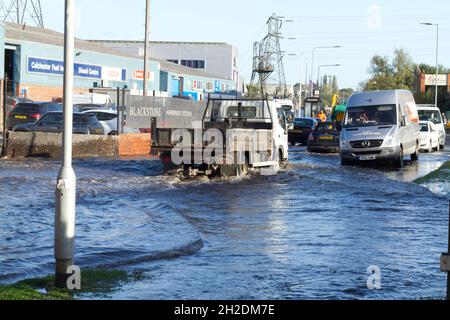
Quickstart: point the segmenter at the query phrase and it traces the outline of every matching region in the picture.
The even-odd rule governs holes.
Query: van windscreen
[[[365,127],[375,126],[392,125],[397,125],[397,109],[395,105],[375,105],[373,106],[366,106],[354,107],[348,108],[347,113],[344,124],[344,128]]]

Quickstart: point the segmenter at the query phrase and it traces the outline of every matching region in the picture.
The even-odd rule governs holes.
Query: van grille
[[[380,148],[383,144],[384,140],[361,140],[359,141],[354,141],[350,142],[351,147],[357,149]]]

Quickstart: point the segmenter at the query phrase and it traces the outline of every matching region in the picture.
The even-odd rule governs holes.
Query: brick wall
[[[119,156],[137,156],[150,155],[151,149],[151,138],[150,134],[122,134],[119,138]]]
[[[47,101],[52,101],[53,98],[62,98],[63,94],[63,86],[50,86],[30,84],[21,83],[18,89],[18,92],[21,92],[22,88],[28,88],[28,98],[34,101],[38,101],[42,102]],[[89,88],[75,88],[73,93],[89,93]]]

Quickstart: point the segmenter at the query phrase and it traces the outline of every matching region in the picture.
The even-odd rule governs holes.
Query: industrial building
[[[8,80],[8,90],[11,95],[24,96],[36,101],[46,101],[62,97],[63,89],[63,54],[64,34],[52,30],[10,23],[0,26],[0,51],[5,55],[0,60],[1,75],[5,74]],[[75,44],[75,78],[74,85],[76,93],[83,93],[94,87],[126,88],[130,90],[132,94],[142,94],[144,73],[143,68],[144,62],[142,57],[137,53],[125,52],[106,47],[92,42],[76,39]],[[236,82],[220,75],[216,75],[197,69],[187,67],[156,58],[150,58],[150,67],[148,88],[150,93],[159,96],[188,96],[195,100],[202,100],[210,93],[224,94],[236,91]]]
[[[194,69],[198,69],[208,73],[217,75],[225,79],[234,81],[240,88],[239,62],[238,53],[238,49],[230,44],[218,42],[185,42],[163,41],[152,41],[150,44],[150,56]],[[101,45],[106,47],[142,57],[144,56],[144,41],[104,40],[90,40],[91,43]]]

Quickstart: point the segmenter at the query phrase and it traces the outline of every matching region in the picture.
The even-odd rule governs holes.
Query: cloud
[[[382,20],[381,15],[382,11],[380,6],[376,5],[372,5],[367,8],[368,19],[367,17],[367,28],[370,30],[380,30],[382,27]]]

